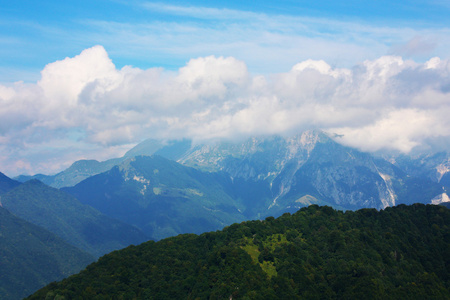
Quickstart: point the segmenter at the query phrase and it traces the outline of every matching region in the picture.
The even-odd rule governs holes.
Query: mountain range
[[[307,131],[290,137],[275,136],[257,137],[238,142],[222,141],[206,144],[196,144],[189,140],[170,141],[146,140],[127,152],[123,157],[102,162],[87,160],[75,162],[70,168],[56,175],[45,177],[39,175],[32,177],[48,180],[50,184],[74,196],[82,203],[90,206],[110,217],[139,228],[151,239],[159,239],[186,232],[200,233],[206,231],[219,229],[234,222],[280,215],[286,212],[294,212],[300,208],[311,204],[328,205],[338,209],[383,208],[400,204],[425,203],[439,203],[450,200],[447,194],[450,178],[450,156],[446,153],[414,157],[404,155],[390,156],[372,155],[337,143],[332,136],[319,131]]]
[[[328,205],[340,209],[383,208],[400,204],[425,203],[439,203],[448,199],[446,192],[448,157],[444,154],[419,158],[408,158],[399,155],[396,161],[356,150],[339,144],[328,135],[319,131],[308,131],[292,137],[274,136],[250,139],[239,142],[219,142],[211,144],[195,144],[188,140],[168,141],[147,140],[127,152],[124,157],[104,162],[80,161],[56,176],[61,177],[63,173],[69,183],[80,180],[80,166],[84,166],[84,176],[88,177],[73,186],[64,187],[60,189],[74,196],[82,203],[90,206],[110,217],[139,228],[150,238],[155,240],[182,233],[197,233],[220,229],[234,222],[280,215],[286,212],[294,212],[300,208],[312,204]],[[106,172],[99,172],[112,162],[118,163]],[[87,168],[87,164],[98,168]]]
[[[200,234],[207,231],[216,231],[232,224],[295,212],[302,208],[313,204],[324,205],[343,210],[356,210],[364,208],[384,209],[396,205],[418,203],[448,204],[450,200],[447,193],[450,188],[450,155],[446,153],[423,154],[418,156],[369,154],[336,142],[335,137],[319,131],[307,131],[293,136],[266,136],[237,141],[220,141],[201,143],[185,140],[164,141],[151,139],[144,141],[126,153],[123,157],[101,162],[90,160],[77,161],[69,168],[55,175],[18,176],[15,181],[0,173],[0,203],[16,217],[36,225],[59,236],[66,242],[97,258],[109,252],[132,244],[137,245],[149,239],[158,240],[184,233]]]
[[[127,152],[123,157],[102,162],[91,160],[76,161],[69,169],[52,176],[36,175],[32,177],[22,176],[15,178],[21,181],[36,178],[56,188],[72,186],[89,177],[106,171],[130,158],[140,155],[158,155],[202,171],[213,172],[221,171],[226,173],[233,179],[258,182],[262,185],[269,186],[272,208],[280,207],[281,212],[289,206],[295,209],[301,207],[302,202],[309,203],[326,203],[334,207],[349,209],[368,207],[382,208],[400,203],[409,203],[419,200],[426,203],[449,201],[446,191],[450,184],[450,155],[444,152],[413,157],[405,155],[375,156],[337,143],[331,136],[319,131],[308,131],[289,137],[273,136],[253,138],[238,142],[224,141],[206,144],[196,144],[188,140],[170,141],[146,140]],[[296,193],[304,193],[307,198],[297,197]],[[288,203],[278,202],[281,198],[288,199]],[[426,188],[425,193],[416,190]]]

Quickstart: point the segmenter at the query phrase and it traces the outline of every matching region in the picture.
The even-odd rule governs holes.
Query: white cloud
[[[287,134],[311,128],[318,128],[342,134],[341,142],[367,151],[393,149],[406,152],[435,138],[450,139],[450,61],[434,58],[422,64],[395,56],[386,56],[362,62],[349,69],[333,67],[324,61],[307,60],[300,62],[284,73],[265,75],[252,75],[244,62],[232,57],[209,56],[192,59],[183,67],[176,71],[168,71],[161,68],[140,69],[127,66],[117,69],[102,46],[96,46],[85,50],[79,55],[49,64],[42,71],[40,80],[34,84],[18,83],[0,86],[0,152],[0,171],[15,175],[21,172],[45,172],[56,171],[81,158],[105,159],[120,156],[130,145],[148,137],[161,138],[191,138],[198,140],[225,138],[241,138],[252,135],[267,134]]]

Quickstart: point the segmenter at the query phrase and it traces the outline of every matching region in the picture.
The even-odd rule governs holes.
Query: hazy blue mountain
[[[52,187],[59,188],[68,186],[72,186],[89,177],[106,171],[110,169],[114,166],[120,163],[123,160],[119,158],[117,159],[112,159],[105,161],[101,162],[94,160],[80,160],[75,162],[67,169],[55,175],[47,175],[39,174],[32,176],[22,175],[15,178],[21,182],[25,182],[32,179],[36,179]]]
[[[396,170],[385,168],[384,172],[389,172],[389,174],[383,174],[372,157],[367,154],[341,145],[328,138],[322,138],[314,145],[305,161],[291,160],[273,182],[273,187],[279,198],[274,200],[273,207],[279,206],[283,210],[289,208],[297,210],[301,206],[310,204],[316,201],[321,204],[326,204],[336,207],[348,209],[356,209],[366,207],[380,208],[395,205],[395,197],[392,192],[392,186],[384,178],[394,176]]]
[[[389,157],[388,158],[391,162],[403,170],[412,177],[424,177],[429,179],[435,182],[440,182],[445,175],[450,173],[450,152],[437,152],[439,153],[428,154],[430,153],[412,156],[406,155],[401,155]]]
[[[137,156],[108,171],[89,178],[70,188],[63,189],[73,195],[83,203],[90,205],[105,214],[136,226],[142,230],[153,239],[159,239],[177,234],[190,232],[199,233],[210,230],[216,230],[235,222],[244,221],[244,215],[240,212],[245,207],[227,193],[232,183],[230,177],[223,173],[204,173],[159,156]]]
[[[50,185],[53,181],[54,175],[36,174],[34,175],[21,175],[14,177],[14,180],[16,180],[22,183],[27,182],[25,181],[34,180],[32,179],[38,180],[48,185]]]
[[[8,191],[21,184],[21,183],[8,177],[2,173],[0,171],[0,195]],[[0,202],[1,204],[1,199]]]
[[[32,180],[18,186],[7,193],[3,194],[1,200],[3,206],[16,215],[32,223],[40,226],[59,236],[67,242],[97,257],[117,249],[123,248],[131,244],[138,244],[147,240],[147,238],[139,229],[114,219],[103,214],[88,205],[84,205],[72,196],[64,192],[48,186],[37,180]]]
[[[178,160],[191,151],[192,146],[192,142],[186,139],[180,140],[173,140],[163,141],[152,139],[147,139],[134,147],[127,152],[124,156],[124,158],[132,158],[136,156],[140,156],[144,155],[147,156],[158,155],[163,157],[169,159],[177,161]]]
[[[442,177],[440,181],[441,184],[447,188],[447,190],[450,190],[450,172],[446,172],[448,173],[445,173]]]
[[[94,261],[94,257],[87,253],[82,251],[67,243],[57,236],[43,228],[30,223],[12,214],[4,208],[0,206],[0,299],[10,300],[21,299],[36,291],[38,289],[54,281],[60,280],[70,275],[78,272],[90,263]]]
[[[130,150],[122,157],[108,160],[100,162],[96,160],[80,160],[75,162],[68,168],[58,174],[52,175],[37,174],[32,176],[28,175],[21,175],[16,177],[15,179],[20,182],[25,182],[32,179],[37,179],[50,186],[57,188],[68,187],[73,186],[85,179],[92,176],[109,170],[113,167],[120,164],[125,160],[135,156],[144,155],[150,156],[155,154],[173,160],[178,160],[191,150],[191,140],[179,140],[161,141],[152,139],[148,139],[140,143]]]

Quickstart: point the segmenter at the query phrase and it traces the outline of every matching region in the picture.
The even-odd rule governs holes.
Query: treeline
[[[262,221],[250,221],[232,225],[221,231],[198,235],[188,234],[162,240],[158,242],[149,242],[110,253],[89,266],[85,270],[58,283],[53,283],[34,294],[28,299],[231,299],[329,299],[450,299],[450,210],[442,206],[415,204],[410,206],[402,205],[380,211],[369,209],[341,212],[328,207],[311,206],[302,209],[292,215],[286,213],[277,219],[270,217]]]

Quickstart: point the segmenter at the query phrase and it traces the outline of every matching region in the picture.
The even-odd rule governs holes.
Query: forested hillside
[[[94,257],[70,245],[57,236],[41,227],[29,223],[15,216],[4,208],[0,206],[0,299],[10,300],[22,298],[29,295],[38,289],[53,281],[58,280],[80,271],[89,263],[94,262]]]
[[[344,212],[314,205],[302,209],[292,215],[286,213],[277,219],[270,217],[262,221],[249,221],[227,227],[223,230],[199,235],[185,234],[155,242],[151,241],[106,255],[83,271],[60,282],[51,284],[28,299],[243,299],[431,299],[450,299],[450,210],[442,206],[415,204],[410,206],[402,205],[379,211],[371,209]]]
[[[2,195],[1,198],[2,205],[12,213],[21,218],[36,225],[40,226],[57,235],[70,244],[97,257],[101,256],[114,250],[120,249],[132,244],[136,245],[148,240],[148,239],[139,229],[104,215],[90,206],[84,205],[70,195],[54,188],[48,186],[37,180],[30,180]]]

